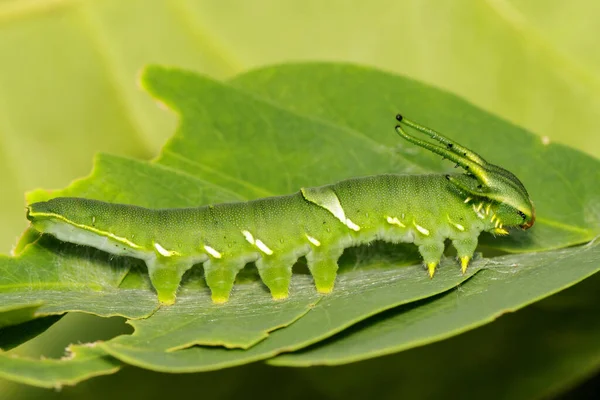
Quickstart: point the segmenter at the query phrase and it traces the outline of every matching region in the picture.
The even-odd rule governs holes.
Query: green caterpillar
[[[394,243],[413,242],[418,246],[428,272],[432,278],[444,251],[444,240],[450,238],[456,250],[464,274],[477,246],[479,234],[483,231],[506,236],[508,227],[530,228],[535,222],[534,207],[524,186],[514,174],[498,166],[489,164],[477,154],[432,130],[397,115],[397,121],[429,136],[441,145],[419,139],[406,133],[400,124],[396,126],[397,133],[406,140],[451,160],[467,172],[462,174],[399,175],[391,174],[355,178],[316,188],[304,188],[294,194],[238,203],[228,203],[181,209],[152,209],[80,198],[58,198],[32,204],[27,209],[27,216],[36,230],[53,235],[60,240],[94,247],[112,254],[130,256],[144,260],[160,303],[173,304],[182,275],[195,264],[203,263],[206,278],[214,304],[228,301],[237,274],[248,262],[255,262],[261,278],[275,299],[287,298],[293,265],[299,257],[305,256],[317,290],[321,293],[332,292],[338,268],[337,261],[345,248],[379,239]]]

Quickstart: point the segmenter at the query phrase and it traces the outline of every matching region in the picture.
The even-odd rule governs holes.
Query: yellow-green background
[[[490,111],[551,140],[567,143],[597,157],[600,153],[600,51],[596,42],[600,34],[600,3],[590,0],[380,0],[364,2],[306,0],[302,1],[259,0],[0,0],[0,252],[8,252],[25,226],[23,192],[39,187],[58,188],[90,172],[95,152],[104,151],[146,159],[152,158],[176,126],[175,116],[157,108],[152,99],[138,88],[136,81],[140,68],[151,62],[190,68],[217,78],[227,78],[252,68],[275,63],[311,60],[351,61],[403,74],[453,92]]]

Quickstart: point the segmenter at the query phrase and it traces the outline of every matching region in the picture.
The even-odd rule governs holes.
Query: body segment
[[[528,224],[533,218],[533,209],[522,211],[521,198],[507,203],[498,195],[486,195],[482,180],[471,173],[485,160],[468,158],[466,150],[460,159],[472,169],[466,174],[398,175],[394,174],[355,178],[316,188],[306,188],[290,195],[260,199],[248,202],[219,204],[186,209],[152,209],[79,198],[59,198],[29,205],[27,216],[37,230],[52,234],[61,240],[95,247],[113,254],[131,256],[145,260],[153,284],[162,303],[173,304],[183,274],[195,264],[203,263],[207,283],[211,291],[213,302],[222,303],[228,300],[237,273],[249,262],[255,262],[262,280],[269,289],[274,299],[287,298],[293,265],[301,256],[305,256],[317,290],[326,294],[333,289],[337,268],[337,261],[345,248],[378,240],[395,243],[411,242],[418,246],[429,273],[432,278],[444,250],[444,239],[450,239],[457,251],[463,273],[473,255],[481,231],[505,234],[504,225]],[[513,174],[494,165],[492,173],[508,180],[511,187],[524,191],[521,182],[512,183]],[[445,149],[447,158],[460,158],[450,149]],[[452,141],[435,139],[452,148]],[[422,146],[441,154],[442,150]]]

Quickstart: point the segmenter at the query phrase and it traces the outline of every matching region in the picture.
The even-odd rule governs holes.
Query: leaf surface
[[[576,282],[573,278],[582,279],[600,271],[600,243],[569,249],[494,258],[493,263],[484,270],[458,288],[443,295],[379,315],[341,334],[330,341],[298,353],[283,355],[270,361],[274,365],[297,366],[320,365],[336,365],[387,354],[422,345],[451,336],[491,321],[508,312],[513,312],[549,294],[549,291],[558,291]]]
[[[133,322],[136,332],[101,343],[98,347],[124,362],[162,371],[200,371],[247,363],[311,345],[371,316],[366,325],[377,319],[373,315],[397,306],[424,311],[419,315],[424,327],[415,334],[403,325],[404,342],[382,342],[387,353],[420,345],[419,337],[438,340],[489,322],[505,311],[516,309],[571,285],[597,271],[597,263],[573,256],[573,267],[565,270],[556,259],[570,250],[553,250],[591,240],[598,232],[600,188],[595,184],[599,173],[598,161],[562,145],[544,145],[535,136],[480,110],[457,97],[411,80],[370,69],[342,64],[300,64],[259,70],[226,84],[173,68],[149,67],[143,77],[143,86],[161,102],[181,115],[178,130],[154,162],[143,162],[105,155],[98,156],[93,174],[61,192],[36,191],[27,197],[31,202],[61,195],[79,196],[151,207],[185,207],[290,193],[306,186],[315,186],[354,176],[382,173],[440,173],[453,167],[402,142],[393,131],[398,110],[476,150],[492,162],[505,166],[522,178],[538,208],[538,223],[533,229],[506,241],[484,236],[483,256],[470,271],[475,277],[463,276],[450,256],[432,281],[419,266],[401,267],[415,263],[414,246],[375,246],[349,250],[342,260],[339,283],[331,296],[317,296],[309,277],[299,272],[294,275],[291,299],[276,304],[252,274],[241,277],[234,290],[231,303],[223,307],[212,306],[198,267],[187,276],[177,305],[156,311],[157,304],[140,261],[109,256],[88,248],[61,243],[46,237],[23,236],[18,257],[1,259],[0,295],[7,306],[23,307],[41,304],[35,315],[57,314],[74,310],[102,315],[124,315],[131,319],[150,318]],[[519,251],[524,254],[496,257],[487,256],[491,248]],[[454,319],[427,312],[432,303],[458,316]],[[358,348],[353,360],[382,353],[366,347]],[[326,343],[339,351],[345,347],[338,335]],[[457,294],[466,298],[456,305]],[[567,178],[579,173],[576,182]]]
[[[460,398],[473,399],[489,398],[503,399],[560,398],[562,393],[596,373],[600,352],[597,343],[600,320],[594,317],[600,312],[600,295],[597,289],[600,282],[600,273],[576,285],[514,313],[508,312],[495,322],[439,342],[391,355],[333,367],[285,368],[284,371],[296,371],[301,375],[290,378],[303,383],[303,387],[319,390],[322,397],[337,399],[372,396],[391,398],[403,397],[425,399],[438,399],[450,393],[460,393]],[[591,391],[578,390],[583,396],[572,395],[576,398],[585,397]]]
[[[64,385],[74,385],[79,382],[97,376],[111,374],[118,371],[121,364],[116,360],[106,355],[102,352],[92,347],[72,345],[68,350],[70,355],[60,360],[48,359],[36,359],[19,357],[0,351],[0,377],[36,386],[59,389]]]

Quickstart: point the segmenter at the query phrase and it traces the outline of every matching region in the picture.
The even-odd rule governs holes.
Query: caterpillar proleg
[[[130,256],[144,260],[160,303],[173,304],[183,274],[195,264],[202,263],[214,303],[227,303],[237,274],[248,262],[255,262],[261,279],[269,289],[274,300],[287,298],[293,265],[301,256],[305,256],[317,290],[323,294],[333,291],[338,267],[337,262],[345,248],[378,240],[396,243],[411,242],[417,245],[429,276],[433,277],[444,250],[444,240],[449,238],[456,249],[461,271],[465,273],[483,231],[505,236],[513,226],[528,230],[535,222],[534,207],[524,186],[515,175],[503,168],[490,164],[477,154],[440,134],[398,115],[396,131],[404,139],[452,161],[464,169],[465,173],[415,175],[388,174],[354,178],[319,187],[304,188],[293,194],[244,202],[209,205],[195,208],[153,209],[81,198],[61,197],[28,205],[27,216],[36,230],[53,235],[62,241],[91,246],[113,254]],[[402,124],[428,136],[438,144],[407,134]]]

